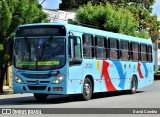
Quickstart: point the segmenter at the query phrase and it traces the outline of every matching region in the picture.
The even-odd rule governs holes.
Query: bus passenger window
[[[109,41],[109,58],[113,60],[116,59],[114,60],[119,59],[119,41],[117,39],[109,38],[108,43]]]
[[[78,44],[74,45],[74,57],[77,58],[82,58],[81,49],[81,41],[80,37],[77,37],[76,41],[77,39],[77,43]]]
[[[127,41],[121,40],[120,43],[120,54],[121,52],[120,56],[121,60],[122,60],[126,61],[130,59],[129,50],[129,42]]]
[[[152,59],[152,46],[150,45],[149,44],[148,49],[147,56],[149,57],[147,57],[149,62],[150,62],[154,61]]]
[[[96,36],[95,39],[95,43],[96,47],[95,45],[96,54],[96,58],[99,59],[106,59],[106,50],[108,49],[104,48],[107,46],[105,46],[106,44],[105,43],[107,39],[104,37],[100,36]]]
[[[84,56],[87,57],[92,57],[91,54],[91,48],[85,47],[84,50]]]
[[[134,61],[138,61],[139,59],[139,44],[137,43],[132,42],[131,45],[131,60]]]
[[[146,62],[147,60],[147,45],[143,44],[141,44],[140,47],[140,55],[141,61],[142,61]]]
[[[83,34],[83,56],[86,58],[90,58],[94,57],[94,50],[93,47],[94,49],[93,42],[93,36],[89,34]]]
[[[110,49],[110,59],[118,59],[118,54],[117,50],[113,49]]]

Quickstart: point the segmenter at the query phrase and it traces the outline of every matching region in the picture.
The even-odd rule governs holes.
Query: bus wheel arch
[[[130,88],[130,92],[131,94],[135,94],[138,87],[138,80],[136,75],[132,75]]]
[[[92,75],[88,75],[84,78],[89,78],[91,80],[92,86],[92,90],[94,93],[94,83],[93,76]]]
[[[94,84],[93,77],[91,75],[87,75],[84,80],[82,90],[82,99],[86,101],[90,99],[91,99],[92,95],[94,91],[93,92],[94,88]]]

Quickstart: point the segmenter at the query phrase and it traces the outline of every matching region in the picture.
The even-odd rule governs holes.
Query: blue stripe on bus
[[[146,63],[143,63],[142,61],[143,66],[145,70],[145,76],[147,79],[148,73],[148,71]]]
[[[126,71],[124,74],[123,71],[122,65],[120,61],[113,61],[114,65],[115,65],[118,72],[120,78],[120,82],[118,86],[123,89],[124,89],[125,84],[125,80],[124,80],[126,76]]]

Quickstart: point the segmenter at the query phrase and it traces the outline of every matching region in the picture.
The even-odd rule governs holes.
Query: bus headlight
[[[61,82],[66,78],[66,74],[61,75],[57,76],[54,80],[53,83],[57,84]]]
[[[14,76],[14,80],[18,83],[23,83],[23,80],[16,75],[12,75]]]

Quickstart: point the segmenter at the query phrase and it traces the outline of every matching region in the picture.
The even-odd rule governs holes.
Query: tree
[[[1,0],[3,1],[0,1],[0,23],[1,21],[0,28],[0,47],[1,45],[0,52],[0,85],[4,84],[3,83],[4,71],[4,67],[6,64],[5,60],[6,58],[5,59],[6,46],[5,42],[7,41],[3,40],[6,35],[7,35],[7,30],[8,30],[11,23],[11,19],[12,15],[9,9],[7,2],[5,0]],[[2,88],[0,89],[0,93],[2,93]],[[3,86],[0,86],[1,87]]]
[[[16,30],[17,26],[23,24],[34,23],[47,22],[47,14],[46,14],[42,11],[42,7],[38,2],[38,0],[3,0],[1,1],[0,2],[0,41],[0,93],[3,93],[3,84],[4,76],[6,72],[8,66],[8,62],[11,61],[13,43],[13,39],[14,33]]]
[[[125,9],[115,8],[117,7],[110,5],[112,4],[106,3],[106,5],[105,6],[101,4],[99,5],[92,5],[90,1],[87,5],[84,5],[77,10],[77,13],[76,18],[77,22],[83,24],[81,25],[86,24],[90,26],[93,25],[98,28],[102,30],[110,31],[112,32],[125,34],[135,36],[139,36],[140,38],[140,34],[142,37],[142,32],[144,37],[148,38],[148,35],[145,33],[140,31],[136,31],[136,30],[138,26],[138,22],[136,22],[132,14],[129,10]]]
[[[108,1],[112,6],[115,6],[118,10],[119,8],[123,9],[127,9],[132,12],[132,14],[134,17],[135,18],[135,22],[138,22],[137,31],[139,31],[138,35],[136,36],[143,37],[144,37],[145,34],[149,33],[149,34],[153,41],[155,41],[159,38],[155,38],[158,36],[155,36],[160,28],[159,22],[156,18],[156,17],[152,15],[152,6],[155,2],[155,0],[83,0],[80,2],[75,2],[75,0],[62,0],[62,3],[60,5],[60,9],[63,8],[67,9],[72,8],[80,8],[78,7],[84,4],[88,4],[86,3],[90,2],[94,5],[100,5],[101,2],[104,6]],[[67,7],[68,4],[71,4],[70,7]]]

